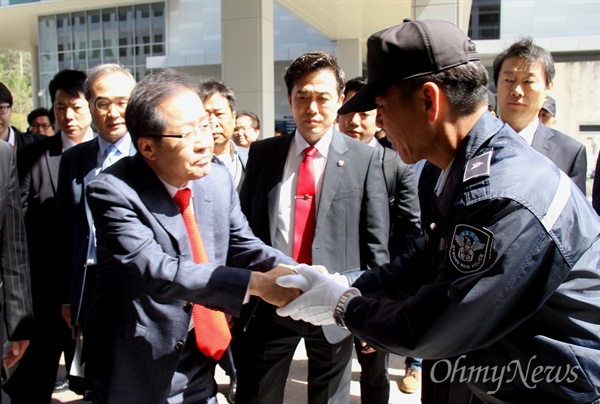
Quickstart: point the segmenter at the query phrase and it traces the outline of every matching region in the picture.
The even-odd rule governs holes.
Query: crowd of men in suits
[[[97,403],[216,402],[215,365],[219,363],[233,379],[229,399],[239,403],[282,403],[293,352],[303,338],[308,356],[308,402],[341,403],[349,401],[352,351],[356,350],[362,369],[360,382],[363,403],[387,403],[389,398],[388,351],[361,330],[357,339],[337,324],[318,325],[278,314],[277,310],[299,296],[300,288],[279,287],[277,277],[294,274],[297,264],[310,264],[348,288],[365,273],[411,251],[431,217],[422,216],[424,190],[432,191],[444,172],[429,163],[421,176],[393,150],[382,146],[375,136],[381,129],[374,102],[359,110],[354,100],[339,117],[337,110],[370,87],[363,77],[347,81],[333,56],[318,52],[303,54],[288,66],[284,79],[296,130],[292,134],[257,141],[261,123],[252,112],[236,112],[234,91],[218,79],[206,79],[197,84],[185,75],[168,69],[152,73],[138,83],[121,65],[103,64],[87,71],[62,70],[50,81],[51,117],[41,111],[30,114],[31,133],[23,135],[9,125],[12,102],[9,91],[0,82],[0,196],[3,298],[5,340],[13,342],[4,364],[20,363],[3,388],[14,403],[50,403],[60,356],[64,352],[69,372],[85,377],[70,377],[71,388]],[[554,65],[549,53],[526,38],[516,42],[494,60],[494,80],[498,91],[499,118],[568,175],[585,195],[586,147],[564,134],[541,124],[538,116],[554,80]],[[223,311],[234,326],[220,335],[232,344],[216,353],[205,351],[198,330],[207,318],[195,315],[197,306],[208,308],[217,323]],[[415,392],[421,385],[421,362],[407,362],[406,392]],[[48,138],[32,131],[47,134],[54,118],[56,134]],[[500,121],[490,115],[486,124],[491,127]],[[458,398],[472,394],[461,390]],[[432,390],[423,391],[429,401]]]

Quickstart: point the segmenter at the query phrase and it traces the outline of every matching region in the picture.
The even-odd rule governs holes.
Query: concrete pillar
[[[257,114],[261,121],[261,138],[272,137],[274,132],[274,63],[273,20],[273,0],[221,0],[222,28],[222,80],[235,91],[237,102],[237,111],[248,110]]]
[[[460,27],[461,30],[466,33],[468,32],[469,22],[472,4],[472,0],[413,0],[413,19],[439,19],[449,21]]]
[[[363,75],[363,67],[362,63],[363,47],[366,45],[359,39],[353,39],[337,40],[337,55],[338,63],[344,71],[346,76],[346,80]]]
[[[31,54],[31,83],[32,93],[33,109],[39,108],[41,103],[41,99],[39,95],[40,89],[40,83],[39,76],[40,78],[39,59],[39,47],[34,47],[29,50]]]

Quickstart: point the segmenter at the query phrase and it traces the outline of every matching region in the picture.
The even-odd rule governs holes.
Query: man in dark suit
[[[381,129],[377,127],[376,120],[377,110],[373,110],[339,115],[337,118],[341,132],[378,150],[388,195],[390,219],[390,233],[389,248],[392,259],[399,253],[408,251],[412,243],[420,234],[420,211],[417,195],[417,186],[412,165],[408,165],[402,162],[397,152],[380,144],[374,134]],[[388,371],[389,353],[375,350],[355,337],[355,347],[358,360],[361,366],[360,384],[361,388],[361,402],[367,404],[387,404],[389,400],[390,385]],[[405,378],[401,384],[401,390],[406,393],[414,393],[420,389],[421,358],[406,358]],[[344,93],[344,104],[348,101],[368,83],[365,77],[357,77],[347,81]]]
[[[1,139],[9,143],[17,153],[17,162],[19,163],[21,157],[25,146],[45,138],[45,136],[35,133],[22,133],[10,125],[12,114],[13,97],[10,91],[4,84],[0,82],[0,139]]]
[[[61,316],[61,304],[57,249],[56,197],[60,159],[63,151],[86,140],[91,140],[93,134],[90,128],[91,118],[88,103],[84,97],[83,86],[86,76],[84,72],[71,70],[63,70],[57,74],[49,84],[49,88],[60,133],[28,146],[23,157],[23,178],[20,186],[31,262],[32,293],[36,322],[31,344],[9,384],[6,385],[6,390],[14,404],[23,403],[45,403],[50,402],[61,352],[66,341],[71,342],[70,331]]]
[[[600,153],[599,153],[596,161],[596,165],[594,178],[592,192],[592,203],[594,208],[596,212],[600,215]]]
[[[186,76],[172,70],[163,70],[147,76],[133,89],[126,112],[126,123],[138,153],[133,157],[124,158],[99,174],[87,187],[87,195],[96,228],[97,246],[97,277],[84,352],[96,402],[148,403],[152,402],[215,403],[217,390],[213,374],[218,355],[208,356],[196,346],[209,341],[196,337],[196,333],[207,330],[192,313],[198,305],[238,315],[244,301],[252,294],[280,306],[298,294],[284,294],[274,283],[277,276],[293,272],[278,263],[295,263],[278,251],[267,246],[253,235],[242,212],[231,176],[224,167],[212,163],[213,142],[210,124],[194,85]],[[178,206],[180,194],[191,194],[194,201],[185,210]]]
[[[285,77],[289,102],[297,127],[293,134],[255,142],[250,149],[246,176],[240,195],[243,210],[255,234],[264,241],[303,263],[323,265],[334,275],[346,274],[351,283],[362,271],[388,260],[389,218],[387,196],[379,156],[376,150],[333,129],[334,120],[343,100],[344,76],[334,57],[324,53],[309,53],[298,58],[288,67]],[[308,356],[308,401],[312,403],[345,402],[349,401],[350,365],[353,338],[332,327],[319,327],[278,317],[273,306],[260,302],[249,307],[248,314],[239,323],[247,329],[239,335],[241,344],[234,343],[238,368],[238,393],[236,402],[281,403],[293,354],[300,339],[304,338]],[[307,155],[316,151],[313,158],[314,178],[314,194],[296,195],[299,175]],[[298,237],[299,200],[311,202],[314,216],[306,220],[306,227],[314,225],[314,233]]]
[[[129,71],[118,64],[102,64],[89,71],[84,86],[85,96],[89,104],[93,122],[98,131],[98,136],[89,142],[82,143],[64,152],[60,165],[57,196],[59,231],[59,264],[62,282],[63,316],[70,327],[76,325],[85,329],[91,296],[91,289],[95,278],[96,250],[96,243],[91,212],[85,198],[85,187],[102,170],[125,156],[135,155],[135,150],[125,124],[125,112],[131,91],[135,85],[135,80]]]
[[[1,253],[0,270],[2,281],[0,289],[0,347],[3,347],[3,366],[9,368],[22,358],[28,347],[33,330],[33,310],[31,298],[31,289],[26,238],[19,193],[16,164],[16,157],[10,145],[0,139],[0,249]],[[2,369],[2,383],[9,376]],[[11,343],[5,348],[7,342]]]
[[[385,130],[405,163],[427,160],[418,185],[424,236],[415,243],[415,248],[388,264],[365,272],[349,289],[307,266],[296,267],[298,274],[279,278],[277,284],[301,288],[304,292],[288,306],[277,310],[281,315],[321,324],[339,324],[377,349],[423,357],[425,366],[422,403],[469,403],[474,393],[481,402],[597,402],[600,397],[600,327],[598,323],[600,275],[600,220],[574,183],[546,158],[533,150],[509,127],[491,115],[487,107],[488,76],[472,41],[456,26],[443,20],[417,20],[394,26],[371,35],[367,44],[368,84],[339,110],[339,115],[378,108],[377,124]],[[568,377],[553,378],[559,373]]]
[[[248,156],[248,149],[236,146],[232,139],[236,123],[235,101],[235,95],[232,89],[219,80],[213,78],[209,78],[202,81],[199,86],[199,94],[204,104],[204,108],[211,119],[214,144],[214,154],[223,164],[228,170],[233,177],[236,188],[239,191],[244,178]]]
[[[546,99],[547,93],[552,87],[555,73],[554,62],[550,53],[543,48],[533,44],[532,38],[525,38],[516,42],[496,57],[493,65],[494,81],[498,91],[498,104],[501,120],[509,125],[537,151],[548,158],[574,181],[585,195],[586,191],[587,158],[585,146],[574,139],[554,129],[549,128],[540,123],[538,116],[540,110]]]

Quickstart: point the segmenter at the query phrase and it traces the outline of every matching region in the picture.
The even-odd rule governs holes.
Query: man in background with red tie
[[[183,74],[167,69],[148,76],[133,89],[126,112],[126,124],[138,153],[133,157],[125,157],[102,172],[88,185],[87,195],[96,228],[97,248],[97,276],[84,351],[95,403],[149,403],[153,402],[216,403],[217,386],[214,380],[214,367],[231,339],[223,311],[238,316],[244,302],[254,295],[280,306],[299,294],[295,291],[289,294],[273,283],[278,276],[293,272],[279,263],[294,264],[293,260],[263,243],[253,235],[241,210],[233,181],[225,168],[211,162],[213,144],[210,123],[194,84]]]
[[[255,142],[250,149],[246,175],[240,195],[243,210],[255,234],[266,243],[275,247],[301,263],[323,265],[335,276],[346,275],[349,285],[365,270],[389,260],[388,248],[389,219],[387,193],[381,168],[380,157],[376,149],[346,136],[332,127],[343,100],[344,73],[331,55],[319,52],[302,55],[289,65],[284,78],[287,87],[288,101],[298,129],[292,134]],[[307,323],[278,317],[273,306],[261,301],[249,306],[240,323],[245,329],[235,333],[234,347],[236,358],[244,358],[238,362],[238,390],[235,403],[282,403],[286,380],[293,354],[300,340],[304,338],[308,359],[308,403],[343,403],[349,401],[351,373],[350,360],[354,340],[338,328],[313,326]]]

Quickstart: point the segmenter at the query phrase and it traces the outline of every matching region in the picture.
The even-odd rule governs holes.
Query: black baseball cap
[[[368,80],[366,85],[340,108],[338,113],[342,115],[351,112],[369,111],[376,108],[375,97],[383,93],[394,84],[403,80],[440,72],[473,61],[480,60],[479,53],[468,50],[470,43],[470,38],[455,25],[447,21],[439,20],[416,20],[403,23],[372,34],[367,43],[368,51],[367,57],[368,73]]]
[[[547,96],[542,108],[543,109],[550,113],[552,116],[556,117],[556,105],[555,101],[552,97],[548,96]]]

